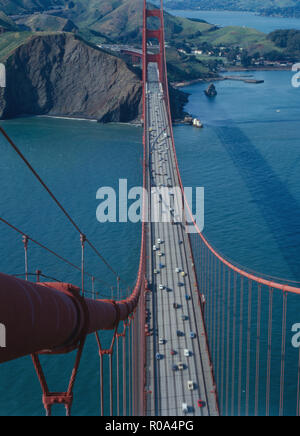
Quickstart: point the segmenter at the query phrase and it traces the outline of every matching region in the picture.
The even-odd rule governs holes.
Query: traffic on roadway
[[[146,148],[149,161],[148,184],[151,188],[151,197],[150,212],[152,219],[148,234],[148,255],[147,276],[150,292],[147,302],[147,321],[149,334],[147,344],[148,361],[147,376],[147,415],[158,416],[199,416],[218,415],[217,400],[206,342],[204,323],[199,303],[199,299],[188,236],[186,233],[181,211],[182,198],[178,193],[179,181],[177,176],[175,159],[168,121],[167,110],[162,85],[159,81],[157,64],[149,64],[146,94],[147,128]]]

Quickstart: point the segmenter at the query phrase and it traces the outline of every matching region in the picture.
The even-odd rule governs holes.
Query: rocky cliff
[[[117,121],[128,122],[137,119],[142,112],[141,107],[142,86],[139,77],[129,69],[125,62],[94,47],[90,46],[72,34],[58,33],[54,34],[37,34],[15,50],[6,60],[7,76],[7,87],[0,90],[0,115],[1,119],[24,115],[49,115],[90,118],[105,122]]]

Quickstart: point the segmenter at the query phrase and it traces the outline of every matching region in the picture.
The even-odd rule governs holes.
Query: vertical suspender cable
[[[241,406],[242,384],[243,362],[243,340],[244,318],[244,279],[241,275],[240,280],[241,280],[240,285],[240,319],[239,340],[239,368],[238,389],[238,416],[241,416]]]
[[[217,331],[217,366],[216,370],[217,374],[217,385],[219,389],[220,377],[220,355],[221,335],[221,317],[222,303],[221,305],[222,299],[222,280],[221,282],[222,274],[222,265],[218,260],[218,305],[217,312],[218,310]]]
[[[117,350],[116,349],[117,359],[117,416],[120,416],[120,366],[119,347],[119,333],[116,338],[117,342],[116,346]]]
[[[27,282],[28,280],[28,237],[27,235],[23,235],[24,252],[25,258],[25,276]]]
[[[282,336],[281,357],[281,366],[280,387],[280,399],[279,412],[279,416],[283,416],[284,412],[284,399],[285,377],[285,361],[286,343],[287,311],[287,294],[285,291],[283,294],[283,303],[282,324]]]
[[[127,326],[125,323],[124,333],[122,337],[123,347],[123,416],[127,416],[127,362],[126,343],[126,338]]]
[[[110,377],[109,375],[110,395],[110,416],[112,417],[114,416],[113,409],[113,353],[110,353],[109,356],[109,371]]]
[[[266,416],[269,416],[270,412],[270,398],[271,376],[271,369],[272,347],[272,337],[273,315],[273,289],[269,287],[269,309],[268,330],[268,340],[267,361],[267,367],[266,388]]]
[[[298,367],[298,375],[297,392],[297,405],[296,416],[300,417],[300,348],[299,346],[299,350]]]
[[[224,404],[224,371],[225,349],[225,316],[226,294],[226,268],[224,264],[223,267],[223,282],[222,303],[222,337],[221,358],[221,385],[220,389],[221,395],[221,413],[223,416]]]
[[[231,272],[232,271],[228,270],[228,284],[227,305],[227,330],[226,351],[226,416],[230,415],[229,414],[229,385],[230,379],[229,381],[230,375],[230,330],[231,318],[230,314],[231,306]]]
[[[260,369],[260,345],[261,323],[261,286],[259,283],[258,287],[258,291],[257,312],[257,330],[256,351],[256,368],[255,389],[255,416],[258,416],[259,398],[259,391]]]
[[[249,416],[249,405],[250,385],[250,373],[251,367],[250,369],[251,357],[251,332],[252,310],[252,281],[248,279],[248,317],[247,338],[247,355],[246,376],[246,416]]]
[[[213,314],[214,312],[213,321],[213,335],[214,339],[213,344],[213,362],[215,366],[216,364],[216,352],[217,332],[217,304],[218,298],[217,300],[218,294],[218,290],[217,275],[217,271],[218,259],[214,257],[215,262],[214,263],[214,309]]]
[[[235,387],[236,381],[235,377],[236,359],[236,328],[237,296],[237,274],[238,273],[234,272],[234,281],[233,286],[234,290],[233,301],[233,323],[232,344],[232,376],[231,403],[231,416],[234,416],[235,404]]]
[[[84,298],[85,292],[85,285],[84,281],[85,275],[85,270],[84,266],[85,260],[85,243],[86,239],[85,235],[81,234],[80,236],[81,246],[81,266],[82,286],[82,295]]]

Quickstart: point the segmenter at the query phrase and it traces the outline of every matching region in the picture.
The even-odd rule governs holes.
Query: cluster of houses
[[[223,47],[221,46],[208,49],[196,48],[192,49],[189,53],[183,48],[179,48],[178,52],[186,55],[203,56],[215,58],[219,58],[221,60],[226,64],[230,63],[232,65],[239,66],[243,65],[243,57],[247,51],[241,47],[232,48],[228,47]],[[250,55],[250,62],[252,66],[263,67],[288,67],[292,66],[293,62],[285,62],[278,60],[269,60],[262,56],[258,53],[251,57]]]

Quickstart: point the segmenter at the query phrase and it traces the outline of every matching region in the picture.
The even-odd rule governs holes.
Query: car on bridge
[[[156,356],[156,360],[159,360],[157,361],[162,360],[163,356],[159,353],[157,353]]]
[[[197,338],[196,337],[196,334],[193,332],[190,333],[190,338],[193,339]]]
[[[189,408],[187,404],[188,403],[182,403],[182,412],[185,414],[189,413]]]
[[[188,386],[188,390],[190,391],[194,390],[194,382],[192,381],[188,381],[188,385],[186,386]]]
[[[199,399],[197,403],[197,404],[199,408],[204,408],[206,404],[204,401]]]

